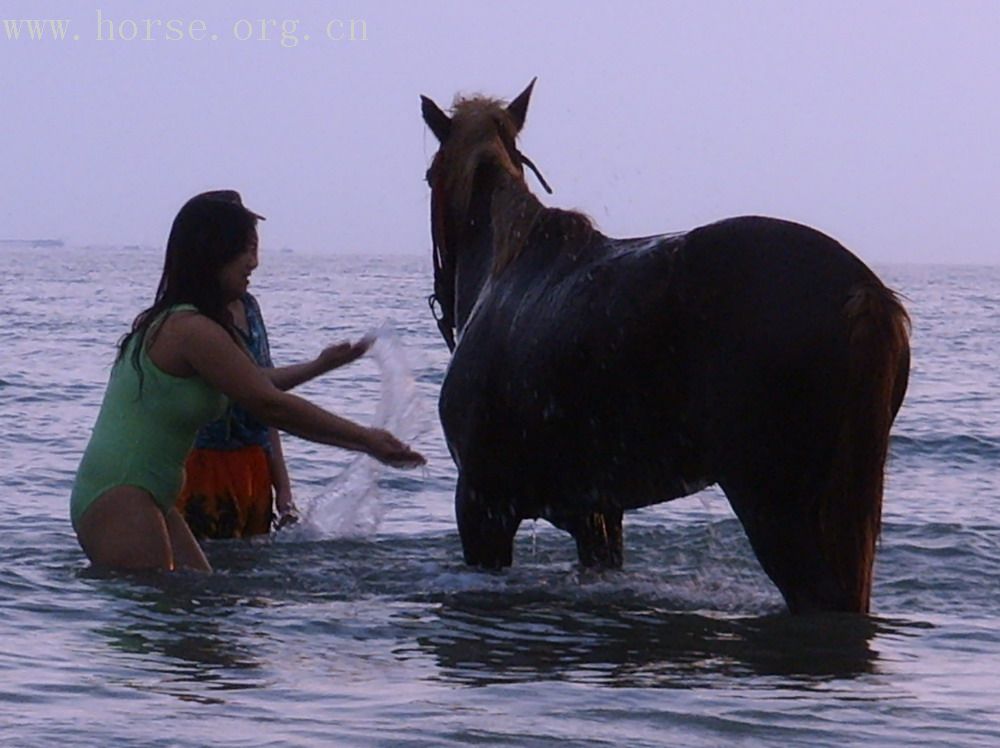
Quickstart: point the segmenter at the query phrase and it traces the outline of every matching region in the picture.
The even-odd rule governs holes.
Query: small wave
[[[1000,437],[961,434],[959,435],[937,435],[913,437],[907,436],[894,436],[891,442],[891,452],[894,457],[931,457],[948,460],[976,462],[984,460],[995,461],[1000,459]]]

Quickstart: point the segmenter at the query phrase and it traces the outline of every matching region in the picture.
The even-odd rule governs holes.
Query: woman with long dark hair
[[[228,306],[245,293],[257,260],[257,214],[245,208],[235,190],[204,193],[188,201],[175,218],[168,241],[163,272],[152,306],[140,313],[121,341],[97,422],[77,473],[71,500],[71,518],[82,548],[95,566],[128,570],[190,568],[207,570],[211,567],[175,506],[183,479],[183,464],[199,428],[222,414],[231,400],[266,424],[316,442],[368,453],[384,463],[398,467],[414,467],[425,459],[386,431],[368,428],[328,412],[285,390],[304,380],[300,367],[265,370],[256,365],[234,329]]]

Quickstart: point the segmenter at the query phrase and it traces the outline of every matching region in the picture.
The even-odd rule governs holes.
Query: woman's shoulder
[[[222,336],[228,338],[228,334],[220,324],[200,311],[194,305],[182,304],[170,308],[165,313],[162,322],[164,332],[171,331],[176,334],[211,340]]]
[[[178,328],[178,322],[190,317],[203,316],[194,304],[174,304],[154,313],[149,324],[150,340],[154,339],[162,332]]]
[[[158,326],[170,320],[174,321],[196,316],[204,316],[194,304],[185,303],[171,305],[161,311],[155,318],[152,323],[153,326]]]

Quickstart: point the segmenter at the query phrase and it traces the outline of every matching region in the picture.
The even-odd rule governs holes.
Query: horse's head
[[[421,96],[423,118],[439,142],[439,148],[427,173],[427,180],[431,188],[432,231],[435,270],[434,293],[429,300],[440,330],[450,349],[454,350],[455,317],[456,249],[470,221],[469,211],[477,178],[508,178],[524,184],[524,164],[538,173],[533,164],[517,149],[516,138],[524,124],[534,79],[525,90],[508,104],[495,99],[476,97],[456,99],[450,117],[427,96]],[[440,317],[434,305],[440,305]],[[538,175],[544,187],[548,188],[543,179]]]
[[[450,117],[428,97],[421,96],[423,118],[441,145],[426,176],[433,189],[447,189],[457,197],[470,190],[476,170],[484,164],[493,164],[518,179],[523,179],[524,156],[518,151],[515,141],[524,124],[528,105],[535,81],[533,79],[525,90],[507,105],[498,100],[480,96],[455,99]]]

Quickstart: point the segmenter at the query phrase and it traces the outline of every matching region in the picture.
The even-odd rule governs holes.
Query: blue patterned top
[[[259,446],[270,452],[269,428],[237,404],[233,403],[221,418],[206,425],[198,433],[194,446],[198,449],[235,450],[250,446]],[[263,367],[273,368],[266,329],[259,306],[255,298],[247,292],[241,300],[245,308],[248,326],[248,333],[237,330],[256,362]]]

